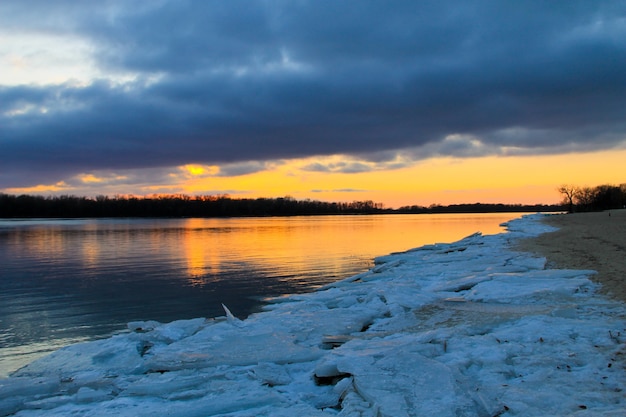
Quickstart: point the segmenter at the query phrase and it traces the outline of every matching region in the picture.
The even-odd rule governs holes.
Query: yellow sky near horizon
[[[527,204],[560,202],[561,197],[555,188],[564,183],[582,186],[594,186],[604,184],[621,184],[626,179],[618,167],[626,160],[626,150],[560,155],[465,158],[438,158],[428,159],[407,168],[346,174],[342,173],[314,172],[304,171],[299,168],[311,162],[307,160],[297,160],[257,173],[235,177],[192,177],[180,184],[185,193],[196,194],[208,189],[242,190],[241,197],[276,197],[288,195],[298,199],[310,198],[315,200],[336,201],[371,200],[384,203],[386,207],[396,208],[405,205],[451,204],[480,202],[485,203],[516,203]]]
[[[267,165],[266,170],[239,176],[219,176],[219,167],[193,164],[170,169],[170,183],[152,183],[140,185],[119,185],[122,175],[112,174],[107,179],[90,172],[80,175],[80,184],[70,185],[65,182],[26,188],[5,189],[5,192],[16,194],[51,194],[98,195],[129,194],[140,195],[181,193],[190,195],[227,194],[234,198],[280,197],[289,196],[299,199],[338,201],[372,200],[392,209],[408,205],[454,204],[463,203],[554,204],[562,199],[556,188],[563,183],[591,187],[604,184],[618,185],[626,182],[626,178],[620,168],[626,158],[626,149],[598,152],[532,156],[494,156],[470,158],[458,158],[444,157],[427,159],[401,169],[381,169],[357,173],[323,172],[306,170],[311,163],[337,161],[339,157],[296,159]],[[109,179],[117,183],[106,188]]]

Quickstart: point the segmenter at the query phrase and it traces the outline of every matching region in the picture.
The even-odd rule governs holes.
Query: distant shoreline
[[[291,197],[269,198],[232,198],[228,196],[194,196],[178,195],[139,197],[118,196],[114,197],[100,196],[94,198],[75,196],[46,197],[27,195],[10,195],[0,193],[0,218],[117,218],[121,217],[138,218],[205,218],[339,215],[404,214],[433,214],[506,213],[551,212],[565,211],[565,206],[556,204],[518,204],[486,203],[454,204],[445,206],[434,204],[427,207],[418,205],[406,206],[395,209],[385,208],[383,204],[371,201],[333,202],[310,200],[297,200]]]
[[[602,285],[601,292],[622,301],[626,302],[626,209],[598,212],[580,213],[546,216],[543,221],[547,224],[559,228],[558,231],[543,234],[537,237],[521,240],[514,249],[538,254],[547,258],[548,262],[559,268],[588,269],[598,271],[591,278]]]

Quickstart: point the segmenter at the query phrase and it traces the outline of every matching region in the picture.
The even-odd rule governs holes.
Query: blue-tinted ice
[[[626,311],[623,304],[596,294],[597,285],[588,280],[593,271],[547,269],[545,260],[509,249],[513,240],[549,231],[534,214],[508,223],[509,233],[487,236],[476,234],[453,244],[438,244],[379,258],[374,269],[326,287],[314,293],[277,299],[264,311],[241,322],[226,309],[224,317],[180,321],[164,324],[153,322],[129,322],[129,332],[108,339],[69,346],[16,372],[12,377],[0,381],[0,415],[37,416],[218,416],[470,416],[621,415],[626,408],[624,356],[626,352]]]

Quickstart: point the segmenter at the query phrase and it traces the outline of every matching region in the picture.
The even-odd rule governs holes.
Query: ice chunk
[[[270,362],[280,364],[315,360],[321,356],[321,350],[318,348],[302,346],[296,342],[296,335],[275,331],[268,329],[263,332],[251,332],[225,331],[215,338],[207,337],[207,334],[203,334],[198,337],[190,337],[183,343],[175,343],[165,346],[155,346],[151,351],[151,355],[146,358],[145,367],[152,372],[160,372],[185,369],[193,369],[220,366],[234,366],[251,365],[260,362]]]
[[[530,271],[524,274],[494,274],[488,283],[480,283],[473,287],[466,297],[468,300],[483,301],[518,302],[523,301],[528,302],[530,298],[536,299],[552,300],[556,297],[570,297],[582,292],[592,291],[595,286],[587,277],[594,271],[564,270],[543,270],[539,271]]]
[[[259,364],[252,369],[252,375],[263,383],[272,386],[289,384],[292,380],[285,367],[269,362],[264,362]]]
[[[243,325],[243,322],[234,316],[228,308],[223,304],[221,304],[226,314],[227,321],[231,324],[236,326],[240,326]]]
[[[444,364],[425,357],[416,351],[413,341],[406,338],[401,339],[360,342],[351,342],[349,350],[347,345],[334,351],[337,356],[337,369],[341,372],[351,374],[354,379],[354,385],[357,393],[378,409],[380,415],[394,417],[425,415],[442,416],[467,415],[480,415],[469,393],[470,388],[459,384],[454,371]]]

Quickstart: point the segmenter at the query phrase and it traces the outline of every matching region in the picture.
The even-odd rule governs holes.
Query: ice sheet
[[[510,250],[513,240],[549,231],[534,214],[507,223],[508,233],[490,236],[475,234],[452,244],[441,243],[378,258],[373,269],[311,293],[276,300],[263,311],[242,321],[225,308],[225,317],[168,322],[129,322],[129,332],[103,340],[69,346],[33,363],[0,382],[0,416],[295,416],[543,416],[547,415],[622,416],[626,407],[625,397],[626,311],[623,305],[596,293],[597,285],[588,280],[593,271],[546,269],[546,260]]]

